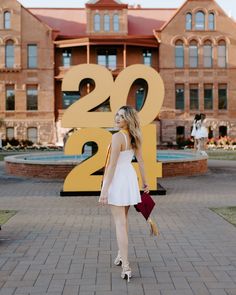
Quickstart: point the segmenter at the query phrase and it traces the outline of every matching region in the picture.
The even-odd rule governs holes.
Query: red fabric
[[[134,205],[135,209],[143,215],[146,220],[148,219],[155,205],[155,203],[152,198],[148,193],[142,193],[141,198],[141,203]]]

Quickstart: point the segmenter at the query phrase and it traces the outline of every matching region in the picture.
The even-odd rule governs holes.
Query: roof
[[[28,10],[43,22],[45,23],[55,30],[59,30],[59,35],[68,36],[86,36],[86,10],[83,8],[29,8]],[[128,35],[153,35],[153,29],[158,30],[173,16],[177,9],[147,9],[141,8],[139,9],[128,9]]]

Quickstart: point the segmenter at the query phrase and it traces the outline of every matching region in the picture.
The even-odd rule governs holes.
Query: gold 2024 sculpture
[[[143,141],[143,156],[145,163],[145,169],[150,190],[157,190],[157,177],[162,177],[162,163],[156,161],[156,124],[151,124],[158,114],[163,103],[164,95],[164,85],[159,73],[152,68],[144,65],[137,64],[128,67],[121,71],[115,81],[114,80],[111,72],[106,68],[102,66],[94,64],[83,64],[71,68],[65,75],[62,85],[62,91],[78,91],[79,86],[81,81],[87,78],[94,80],[95,84],[95,89],[91,92],[74,103],[66,110],[62,118],[62,126],[66,128],[81,128],[73,133],[68,139],[66,143],[65,150],[65,155],[75,155],[82,154],[82,147],[88,142],[95,142],[98,147],[97,153],[74,168],[66,177],[63,188],[63,192],[95,192],[100,190],[102,177],[101,175],[91,175],[104,167],[107,148],[111,140],[112,133],[100,127],[114,127],[114,115],[120,107],[126,104],[129,91],[131,86],[136,79],[144,79],[148,85],[148,94],[142,108],[139,112],[140,123],[142,127]],[[89,112],[105,101],[110,97],[110,112]],[[138,175],[140,181],[141,179],[137,163],[133,163]]]

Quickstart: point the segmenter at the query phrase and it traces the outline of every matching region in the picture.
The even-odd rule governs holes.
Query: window
[[[223,137],[227,136],[227,126],[219,126],[219,137]]]
[[[111,70],[115,70],[117,67],[117,53],[116,49],[112,49],[104,50],[106,49],[102,49],[97,51],[97,62],[98,64],[106,67]]]
[[[213,110],[213,85],[211,84],[205,84],[204,87],[204,109],[207,110]]]
[[[5,46],[5,64],[7,68],[13,68],[14,66],[14,42],[11,40],[7,41],[7,42]]]
[[[4,13],[4,29],[10,29],[11,27],[11,13],[7,11],[5,12]]]
[[[140,87],[136,92],[136,109],[137,111],[141,110],[142,107],[145,101],[145,89],[142,87]]]
[[[215,17],[214,13],[210,13],[208,17],[208,26],[209,30],[215,30]]]
[[[152,54],[151,50],[143,50],[143,61],[144,65],[151,66],[152,64]]]
[[[190,110],[198,110],[199,106],[199,98],[198,85],[192,84],[190,86]]]
[[[218,93],[218,106],[219,110],[227,110],[227,85],[225,84],[219,84]]]
[[[185,138],[185,127],[183,126],[177,126],[176,131],[176,140],[177,144],[183,142]]]
[[[114,14],[113,19],[113,28],[114,32],[119,32],[120,28],[119,27],[119,15],[118,14]]]
[[[6,130],[6,138],[9,139],[13,139],[14,137],[14,128],[12,127],[7,127]]]
[[[196,13],[195,16],[195,29],[198,30],[204,30],[205,28],[205,14],[201,11],[200,11]]]
[[[205,68],[211,68],[213,64],[212,47],[212,45],[210,41],[208,41],[204,43],[203,52],[204,59],[203,62]]]
[[[15,110],[15,94],[14,85],[9,85],[7,86],[6,87],[6,110],[9,111]]]
[[[185,26],[186,30],[192,30],[192,14],[191,13],[187,13],[186,15]]]
[[[29,45],[28,46],[28,68],[37,68],[37,54],[38,56],[37,50],[38,52],[37,47],[37,45],[35,44],[31,44]]]
[[[95,32],[99,32],[100,30],[100,25],[101,27],[100,22],[100,15],[99,14],[95,14],[94,17],[94,30]]]
[[[66,91],[64,92],[63,93],[63,109],[66,109],[80,98],[80,94],[79,91]]]
[[[175,47],[175,63],[177,68],[183,68],[184,66],[184,49],[183,42],[180,40],[176,42]]]
[[[196,41],[191,41],[189,48],[189,64],[190,68],[194,68],[198,67],[198,46]]]
[[[72,57],[71,50],[69,49],[64,49],[62,53],[62,63],[63,67],[70,67],[71,65],[71,61]]]
[[[218,45],[218,66],[221,68],[225,68],[226,66],[226,47],[225,40],[224,42],[223,40],[219,42]]]
[[[104,17],[104,31],[109,32],[110,30],[110,16],[107,14],[105,14]]]
[[[27,95],[27,110],[38,110],[38,87],[36,86],[27,86],[27,91],[26,89]]]
[[[33,143],[37,143],[38,141],[37,128],[33,127],[31,127],[27,129],[27,139],[33,142]]]
[[[176,109],[180,110],[184,110],[185,105],[184,100],[184,85],[182,84],[177,84],[175,88],[175,97],[176,105]]]

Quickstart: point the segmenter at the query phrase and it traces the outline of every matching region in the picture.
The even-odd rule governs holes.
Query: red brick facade
[[[71,98],[61,93],[61,82],[66,71],[72,66],[85,63],[98,63],[108,66],[115,78],[123,68],[136,63],[146,63],[159,71],[164,81],[166,90],[164,104],[157,122],[159,142],[176,142],[177,127],[185,137],[189,137],[194,113],[205,112],[214,136],[219,136],[223,126],[229,136],[236,137],[236,59],[236,25],[213,0],[188,0],[178,9],[153,9],[131,8],[114,0],[89,1],[83,9],[25,9],[15,0],[2,0],[0,4],[0,118],[4,119],[5,124],[0,130],[3,138],[10,134],[19,139],[32,139],[38,142],[61,142],[65,131],[60,126],[61,117]],[[146,86],[143,81],[136,81],[130,91],[127,103],[133,105],[145,95]],[[88,80],[80,88],[80,97],[93,89],[93,83]],[[32,100],[37,103],[37,107],[28,106]],[[34,97],[30,96],[32,86],[34,90]],[[14,97],[14,107],[12,103],[12,92]],[[31,53],[29,47],[34,45]],[[37,133],[32,137],[31,131]],[[34,66],[29,66],[30,61]]]

